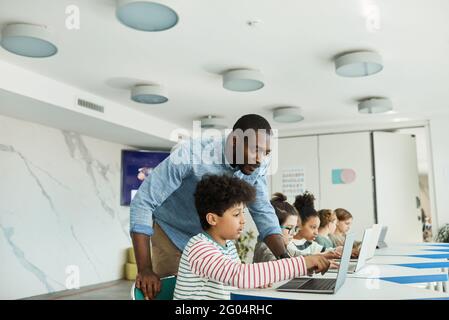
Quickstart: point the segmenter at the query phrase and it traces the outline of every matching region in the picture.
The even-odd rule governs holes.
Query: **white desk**
[[[231,299],[235,300],[244,299],[262,299],[266,298],[279,299],[302,300],[388,300],[411,299],[449,299],[449,295],[439,292],[417,288],[375,279],[371,279],[347,278],[343,286],[334,294],[317,294],[303,293],[281,292],[277,291],[273,288],[263,289],[239,290],[235,291],[231,294]],[[275,289],[287,281],[283,281],[274,285]]]
[[[371,263],[380,264],[379,259],[383,257],[391,263],[387,264],[400,265],[416,269],[427,269],[429,270],[438,266],[442,272],[448,274],[449,263],[449,246],[444,245],[440,245],[420,243],[414,244],[394,244],[386,248],[377,249]],[[439,282],[436,282],[438,289],[447,292],[449,286],[448,281],[443,281]],[[406,261],[405,258],[420,259],[430,259],[430,261],[423,263]],[[430,282],[429,287],[433,285]]]
[[[356,273],[348,273],[346,278],[371,279],[371,280],[376,279],[406,285],[415,286],[425,284],[430,288],[433,284],[437,284],[437,290],[442,291],[447,285],[448,279],[448,275],[446,271],[442,271],[441,268],[437,268],[419,269],[402,267],[390,265],[365,265],[361,270]],[[324,275],[315,275],[316,278],[336,278],[337,274],[336,272],[328,272]]]
[[[443,243],[427,242],[424,242],[420,243],[388,243],[388,247],[394,248],[397,247],[414,247],[421,248],[419,247],[434,248],[438,248],[442,249],[446,248],[449,249],[449,243]]]
[[[388,255],[383,256],[379,255],[380,256],[375,256],[369,260],[368,259],[367,264],[390,264],[388,265],[397,264],[405,264],[424,263],[443,262],[447,262],[447,259],[433,259],[429,258],[411,257],[401,255],[391,256],[386,256]]]
[[[427,247],[419,248],[411,246],[399,246],[395,247],[391,247],[380,249],[376,249],[375,256],[417,256],[425,258],[436,259],[449,259],[449,251],[430,251],[433,249],[427,249]]]
[[[442,272],[441,268],[417,269],[391,265],[373,264],[367,264],[360,270],[356,273],[346,275],[352,278],[370,278],[393,277],[406,277],[419,276],[430,275],[428,276],[437,275],[445,275],[448,273]]]

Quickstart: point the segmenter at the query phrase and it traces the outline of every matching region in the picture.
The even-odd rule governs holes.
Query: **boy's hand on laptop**
[[[326,273],[330,266],[330,261],[327,259],[322,255],[312,255],[308,256],[305,256],[304,258],[308,274],[318,273],[322,273],[322,274]]]
[[[146,300],[153,300],[160,291],[161,287],[160,277],[150,269],[144,269],[141,271],[139,271],[136,277],[136,287],[141,290]]]

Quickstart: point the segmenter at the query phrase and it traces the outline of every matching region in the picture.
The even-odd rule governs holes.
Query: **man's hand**
[[[146,300],[153,300],[160,291],[161,284],[159,275],[153,272],[151,266],[152,265],[150,253],[150,237],[144,234],[135,233],[131,233],[135,255],[138,271],[136,278],[136,287],[142,290],[143,293]]]
[[[144,294],[145,300],[153,300],[160,291],[161,287],[160,277],[149,268],[146,268],[141,271],[139,271],[136,277],[136,287],[142,290],[143,294]]]
[[[330,266],[330,261],[323,256],[321,255],[311,255],[309,256],[305,256],[304,259],[305,261],[308,274],[317,273],[321,272],[322,274],[326,273]]]

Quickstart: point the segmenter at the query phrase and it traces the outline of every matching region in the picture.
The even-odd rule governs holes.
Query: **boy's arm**
[[[299,257],[266,262],[262,263],[244,264],[234,261],[227,256],[223,254],[212,243],[205,241],[199,241],[191,247],[188,255],[188,259],[192,272],[200,276],[215,280],[215,281],[240,288],[257,288],[281,281],[307,274],[308,269],[311,270],[327,271],[330,263],[323,257]]]

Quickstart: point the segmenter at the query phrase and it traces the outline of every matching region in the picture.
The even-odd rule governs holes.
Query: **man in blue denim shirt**
[[[287,256],[278,221],[270,202],[267,187],[266,174],[269,164],[270,144],[272,132],[269,122],[259,115],[251,114],[242,117],[237,121],[228,137],[219,139],[209,138],[187,141],[176,148],[167,159],[157,166],[141,185],[131,204],[130,217],[130,229],[134,246],[138,271],[136,286],[141,289],[147,299],[152,299],[160,290],[160,277],[177,273],[181,254],[189,239],[193,236],[203,231],[194,205],[194,193],[198,182],[205,174],[233,175],[253,185],[256,189],[256,200],[247,206],[258,229],[260,238],[264,240],[277,257]],[[152,251],[149,255],[149,240],[151,236]],[[252,136],[246,134],[253,132]]]

